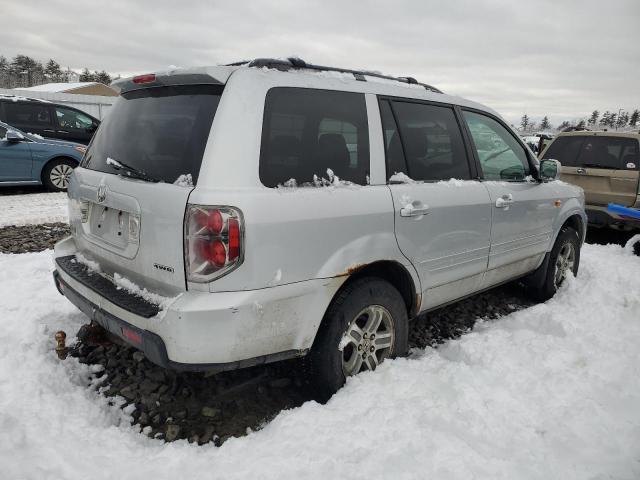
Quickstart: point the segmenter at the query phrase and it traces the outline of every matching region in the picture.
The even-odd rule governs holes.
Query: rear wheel
[[[51,161],[45,168],[43,172],[43,182],[46,188],[51,191],[66,191],[68,186],[69,178],[76,165],[71,159],[59,158]]]
[[[320,401],[325,401],[345,383],[347,377],[369,370],[374,370],[386,359],[405,355],[408,347],[408,321],[406,305],[400,293],[390,283],[375,277],[364,277],[345,287],[338,295],[328,309],[311,351],[306,360],[309,368],[310,380]]]
[[[569,274],[577,275],[579,266],[580,256],[580,240],[578,232],[572,228],[568,227],[564,227],[559,234],[555,244],[550,254],[549,261],[543,284],[535,291],[535,295],[539,301],[545,301],[553,297],[558,289],[564,282],[566,278]]]

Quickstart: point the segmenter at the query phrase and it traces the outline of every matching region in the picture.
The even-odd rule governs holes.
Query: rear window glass
[[[269,90],[266,98],[259,171],[262,183],[268,187],[294,183],[298,185],[317,184],[317,179],[328,178],[327,169],[331,170],[338,178],[365,186],[369,170],[369,146],[368,127],[364,94],[297,88],[280,87]]]
[[[90,169],[111,173],[118,173],[109,159],[134,168],[157,180],[173,184],[180,176],[190,174],[196,183],[211,126],[222,92],[222,87],[197,85],[193,86],[175,86],[150,88],[124,93],[116,102],[98,129],[85,156],[82,166]]]
[[[565,166],[631,170],[637,170],[640,163],[638,141],[631,138],[596,136],[568,136],[557,138],[545,153],[544,158],[557,159]]]
[[[30,104],[15,102],[6,102],[4,106],[5,108],[6,119],[7,123],[14,125],[23,126],[44,127],[42,128],[50,127],[52,124],[51,112],[49,106],[45,104]]]
[[[554,159],[559,161],[564,166],[576,166],[577,158],[581,147],[585,137],[581,136],[567,136],[556,138],[543,155],[543,159]]]

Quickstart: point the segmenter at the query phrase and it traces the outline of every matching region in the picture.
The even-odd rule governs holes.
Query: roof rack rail
[[[276,69],[282,71],[287,71],[293,69],[307,69],[319,71],[330,71],[349,74],[352,74],[357,81],[366,81],[366,76],[396,81],[408,84],[413,84],[423,86],[426,90],[438,93],[443,93],[442,91],[430,85],[419,82],[414,77],[395,77],[374,72],[368,71],[364,71],[317,65],[308,63],[301,59],[296,57],[290,57],[286,59],[260,58],[249,61],[244,61],[227,64],[227,66],[237,66],[246,65],[249,67],[256,67],[261,68],[263,67]]]

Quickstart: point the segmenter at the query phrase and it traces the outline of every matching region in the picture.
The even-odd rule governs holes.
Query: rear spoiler
[[[152,87],[187,85],[224,85],[224,83],[208,74],[202,73],[187,73],[167,74],[159,73],[157,74],[146,74],[115,81],[110,85],[120,94],[136,90],[144,89]]]

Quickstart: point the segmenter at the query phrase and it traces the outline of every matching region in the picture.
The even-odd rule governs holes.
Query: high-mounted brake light
[[[218,278],[236,268],[243,262],[243,222],[241,212],[236,208],[224,206],[212,206],[188,205],[185,220],[184,231],[186,273],[189,281],[198,282],[208,282]]]
[[[156,79],[156,75],[154,74],[145,74],[143,75],[139,75],[134,77],[132,81],[136,84],[153,83]]]

